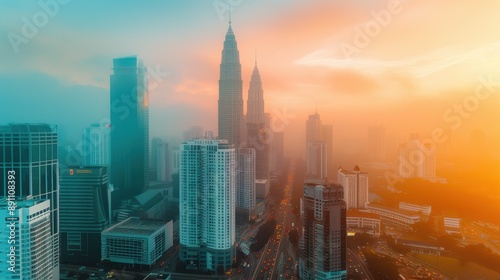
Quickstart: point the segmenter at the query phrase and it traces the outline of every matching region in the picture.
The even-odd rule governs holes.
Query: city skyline
[[[144,277],[182,277],[197,273],[226,275],[232,279],[347,279],[353,275],[362,279],[426,277],[445,279],[484,275],[499,273],[500,253],[500,173],[496,172],[500,164],[500,46],[498,9],[500,4],[491,0],[452,2],[397,0],[315,2],[215,0],[133,2],[113,0],[92,7],[93,1],[43,0],[30,3],[6,2],[0,10],[0,30],[6,35],[0,42],[0,52],[6,54],[0,69],[0,180],[0,203],[5,209],[11,226],[1,231],[2,238],[30,242],[32,254],[44,249],[44,271],[58,278],[105,276],[136,270]],[[23,245],[2,247],[1,252],[10,252],[10,271]],[[37,230],[43,226],[44,246],[35,246]],[[449,271],[438,265],[451,261]]]
[[[238,1],[232,8],[232,26],[238,36],[242,69],[244,101],[257,51],[265,87],[266,111],[283,116],[285,111],[290,117],[284,128],[289,135],[317,105],[325,123],[332,123],[335,130],[348,131],[342,135],[334,135],[334,141],[352,153],[364,142],[356,139],[365,134],[366,126],[384,124],[387,129],[400,136],[416,132],[429,137],[436,128],[450,128],[467,143],[475,131],[485,134],[487,143],[493,146],[491,155],[498,158],[500,149],[498,145],[499,133],[488,129],[499,117],[493,112],[499,101],[494,93],[498,88],[498,55],[494,24],[497,20],[491,12],[498,3],[491,1],[465,1],[453,4],[453,12],[447,14],[446,0],[435,6],[423,1],[400,1],[392,14],[388,11],[390,2],[291,4],[279,1],[264,5],[258,1]],[[175,1],[152,5],[141,5],[129,2],[125,6],[112,1],[93,13],[94,20],[90,23],[82,13],[91,9],[92,5],[72,1],[65,4],[59,4],[57,12],[26,44],[20,43],[17,55],[8,38],[0,42],[0,47],[7,56],[4,66],[0,66],[7,92],[14,91],[20,94],[3,97],[12,105],[0,113],[4,121],[34,122],[33,112],[41,115],[39,122],[58,124],[63,140],[77,145],[79,140],[75,133],[92,123],[108,119],[106,93],[112,58],[134,54],[142,56],[153,75],[150,85],[151,97],[151,137],[165,137],[167,133],[162,128],[162,120],[181,119],[181,122],[168,122],[175,132],[193,125],[201,125],[208,130],[217,131],[217,74],[220,61],[221,37],[226,33],[229,13],[227,7],[209,2],[184,3]],[[7,34],[22,34],[23,17],[30,21],[36,12],[44,11],[38,4],[4,4],[1,26]],[[96,106],[95,112],[80,112],[73,118],[63,121],[58,119],[53,107],[60,108],[62,113],[74,112],[76,104],[92,104]],[[465,98],[471,99],[479,85],[486,99],[480,99],[477,108],[472,102],[462,115],[455,111],[455,105],[464,107]],[[381,21],[364,47],[354,44],[367,25]],[[296,155],[306,154],[301,137],[287,143],[287,152]],[[132,10],[137,20],[137,28],[124,21],[120,28],[113,25]],[[126,38],[122,30],[130,30],[137,40],[128,44],[121,44]],[[473,9],[482,13],[482,18],[471,17],[472,22],[461,21]],[[37,89],[27,85],[19,85],[19,81],[30,78],[37,82]],[[358,51],[347,57],[340,47],[352,46]],[[41,107],[47,97],[60,101]],[[440,14],[446,14],[449,23],[441,24]],[[435,32],[426,32],[430,24],[436,24]],[[279,37],[287,30],[294,30],[293,35]],[[194,42],[203,42],[204,48],[196,48]],[[330,15],[336,13],[344,15],[331,20]],[[146,26],[148,31],[140,32],[138,26]],[[34,106],[30,112],[26,111],[28,103]],[[456,29],[463,30],[464,34],[450,32]],[[257,22],[252,18],[257,12],[260,18]],[[93,46],[79,51],[91,41]],[[423,21],[414,15],[424,15]],[[420,114],[423,107],[428,114]],[[19,115],[20,119],[13,119],[12,115]],[[160,17],[161,12],[170,17]],[[70,55],[77,50],[80,55]],[[414,121],[417,116],[423,121]]]

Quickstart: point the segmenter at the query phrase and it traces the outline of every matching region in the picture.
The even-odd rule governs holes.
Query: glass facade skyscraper
[[[244,126],[243,109],[242,86],[241,66],[239,58],[239,53],[234,33],[230,24],[225,38],[220,67],[219,94],[218,107],[218,121],[219,139],[226,139],[231,144],[235,145],[238,149],[244,140]]]
[[[6,197],[8,193],[8,184],[7,184],[9,171],[14,171],[15,175],[15,200],[50,200],[50,233],[52,240],[51,256],[52,274],[53,279],[59,279],[59,220],[58,169],[57,146],[57,136],[56,127],[52,127],[47,124],[12,124],[5,126],[0,126],[0,197]],[[8,228],[0,227],[2,232]]]
[[[113,208],[116,208],[122,199],[128,199],[141,193],[149,185],[149,109],[147,73],[142,61],[136,56],[118,58],[113,60],[113,73],[110,77],[110,99],[111,139],[111,182],[114,186],[113,199]]]

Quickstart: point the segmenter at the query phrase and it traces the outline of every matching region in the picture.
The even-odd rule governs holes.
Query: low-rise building
[[[146,220],[135,217],[131,217],[115,225],[102,232],[101,238],[101,255],[103,260],[108,260],[112,262],[125,264],[133,266],[139,265],[150,266],[154,264],[173,244],[173,221],[165,222],[154,220]]]

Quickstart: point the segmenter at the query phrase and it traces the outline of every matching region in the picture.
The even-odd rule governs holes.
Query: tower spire
[[[257,53],[255,50],[255,66],[257,66]]]
[[[232,8],[230,4],[229,6],[229,25],[231,28],[231,8]]]

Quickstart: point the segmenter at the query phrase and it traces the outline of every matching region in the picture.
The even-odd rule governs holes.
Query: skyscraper
[[[307,146],[307,178],[312,179],[323,179],[327,178],[327,155],[326,157],[327,151],[327,147],[325,143],[321,141],[316,141],[314,142],[309,142]]]
[[[304,186],[303,215],[304,246],[301,252],[301,279],[321,280],[322,279],[343,280],[347,278],[346,263],[346,243],[347,239],[346,222],[346,206],[343,200],[343,189],[341,185],[330,183],[308,183],[306,182]]]
[[[358,208],[365,209],[368,202],[368,196],[369,192],[368,187],[368,174],[364,172],[361,172],[360,168],[356,165],[353,171],[346,170],[341,168],[338,169],[337,178],[337,182],[344,187],[344,200],[348,209],[353,208]]]
[[[52,241],[51,255],[52,277],[43,279],[59,279],[59,196],[57,146],[57,136],[56,127],[52,127],[47,124],[11,124],[7,126],[0,126],[0,197],[5,197],[9,194],[8,183],[7,185],[9,170],[15,172],[15,192],[13,196],[17,200],[50,200],[50,227],[49,229]],[[5,227],[0,227],[0,232],[3,234],[9,228]]]
[[[136,55],[129,57],[113,59],[113,73],[110,77],[110,98],[111,138],[111,182],[117,191],[113,192],[113,205],[116,207],[120,200],[130,198],[140,193],[144,189],[148,187],[149,179],[149,117],[147,71],[142,62]]]
[[[101,260],[101,233],[110,223],[110,199],[109,195],[107,167],[102,166],[94,167],[73,167],[65,168],[60,170],[60,238],[61,262],[93,265]]]
[[[232,265],[235,254],[235,173],[236,157],[234,145],[228,144],[226,140],[197,139],[188,141],[181,145],[180,166],[180,197],[179,201],[180,217],[180,260],[184,262],[189,269],[222,272],[228,269]]]
[[[85,128],[82,134],[82,149],[83,165],[90,166],[109,166],[110,162],[110,134],[111,128],[109,124],[104,124],[94,123],[89,127]]]
[[[225,38],[220,67],[219,92],[218,109],[218,121],[219,139],[227,139],[229,144],[233,144],[237,149],[244,142],[243,135],[244,124],[243,113],[242,82],[240,58],[236,40],[230,23]]]
[[[333,129],[331,125],[323,125],[319,115],[316,111],[315,114],[309,115],[308,119],[306,122],[306,156],[308,173],[308,178],[324,179],[324,178],[328,177],[328,169],[332,167],[333,163],[332,148],[332,131]],[[318,154],[321,150],[322,154]]]
[[[251,148],[242,148],[237,150],[236,155],[237,159],[236,192],[236,203],[238,218],[241,216],[243,220],[248,221],[251,214],[255,207],[256,199],[256,167],[255,150]]]
[[[160,138],[152,138],[152,166],[151,170],[152,170],[156,173],[153,180],[163,182],[170,182],[172,178],[168,176],[169,152],[168,145],[165,141]]]
[[[257,63],[255,63],[251,79],[248,93],[247,112],[246,118],[247,128],[247,135],[248,147],[255,149],[256,153],[256,178],[265,180],[269,179],[270,165],[270,148],[272,133],[266,126],[266,122],[264,110],[264,103],[262,83],[259,71],[257,67]]]

